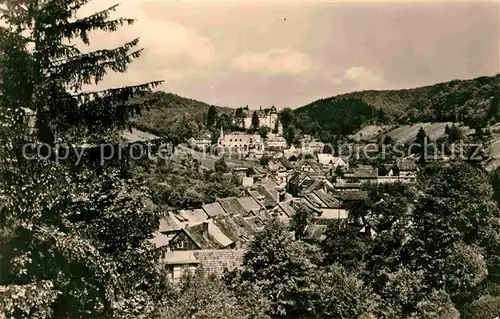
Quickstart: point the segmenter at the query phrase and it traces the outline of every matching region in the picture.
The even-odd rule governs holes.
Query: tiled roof
[[[294,165],[286,158],[282,156],[278,159],[281,163],[287,170],[295,168],[294,167]]]
[[[255,233],[259,229],[255,229],[243,216],[239,215],[234,215],[236,216],[232,216],[232,218],[234,222],[245,230],[246,234],[251,235]]]
[[[321,165],[320,167],[319,163],[312,159],[306,159],[305,161],[314,169],[317,171],[321,172],[322,170]]]
[[[259,218],[260,220],[265,221],[270,220],[272,217],[268,210],[262,207],[261,208],[256,210],[252,210],[251,215],[251,216],[255,216]]]
[[[193,210],[193,215],[192,217],[193,223],[196,223],[204,221],[208,219],[209,217],[203,209],[199,208]]]
[[[356,201],[365,200],[369,198],[368,193],[365,191],[345,191],[341,192],[337,192],[334,196],[343,201]]]
[[[159,232],[155,232],[154,235],[155,236],[151,239],[149,239],[149,242],[153,244],[156,248],[159,248],[168,245],[169,241],[169,238],[165,235]]]
[[[306,194],[322,188],[324,184],[321,180],[315,180],[313,181],[304,189],[303,189],[301,193],[304,194]]]
[[[225,269],[230,271],[235,269],[240,268],[244,258],[244,254],[246,250],[242,249],[226,249],[222,250],[201,250],[193,251],[194,256],[196,257],[199,263],[208,274],[219,276],[223,276]]]
[[[265,207],[270,208],[268,207],[273,207],[277,204],[278,200],[277,194],[276,193],[276,198],[273,194],[272,190],[270,190],[266,187],[262,185],[258,185],[257,188],[258,193],[263,196],[264,196],[264,203],[263,203]]]
[[[231,215],[239,214],[242,215],[246,215],[247,211],[245,209],[240,203],[236,197],[227,197],[229,198],[218,199],[219,204],[220,204],[226,213],[226,214]]]
[[[353,170],[348,172],[344,174],[344,178],[349,179],[349,178],[353,179],[360,178],[376,178],[378,175],[378,170],[375,168],[369,165],[359,165],[358,167],[353,169]]]
[[[221,205],[217,202],[214,203],[206,204],[202,206],[202,208],[208,216],[213,218],[213,217],[226,214],[225,213],[224,210]]]
[[[247,196],[247,197],[238,198],[238,201],[240,204],[245,210],[247,214],[250,213],[251,210],[256,209],[260,209],[261,205],[251,196]]]
[[[361,187],[361,183],[353,183],[339,182],[335,184],[335,188],[341,189],[348,188],[359,188]]]
[[[164,264],[175,265],[196,264],[200,263],[199,262],[194,255],[192,251],[167,251],[163,260],[166,263]]]
[[[193,210],[181,210],[178,212],[178,216],[183,218],[185,223],[192,224],[196,224],[208,219],[209,218],[208,216],[203,209],[197,209]]]
[[[182,222],[189,222],[190,215],[192,214],[192,211],[185,210],[181,210],[177,212],[176,217]],[[191,214],[189,213],[190,211],[191,213]]]
[[[174,231],[177,231],[184,227],[184,226],[180,220],[176,218],[174,214],[171,212],[167,212],[160,220],[160,225],[158,231],[162,233]]]
[[[183,230],[196,244],[200,249],[221,249],[230,245],[234,242],[224,234],[219,227],[218,227],[210,220],[197,224],[184,229]]]
[[[264,225],[264,223],[262,219],[258,216],[253,216],[249,217],[246,217],[244,218],[247,223],[251,225],[253,229],[259,230],[263,229]]]
[[[254,232],[248,233],[243,227],[239,225],[229,216],[219,216],[214,219],[214,224],[229,238],[234,242],[245,242],[249,240],[249,236]]]
[[[311,204],[318,208],[320,208],[324,206],[324,205],[320,199],[316,196],[315,197],[314,193],[304,194],[303,198],[307,199]]]
[[[293,207],[296,212],[301,212],[299,211],[305,210],[312,214],[316,215],[320,215],[323,211],[317,207],[316,207],[306,199],[302,198],[293,202]]]
[[[260,202],[259,198],[264,196],[262,195],[258,192],[254,190],[252,190],[247,192],[251,195],[249,196],[252,196],[259,204]]]
[[[308,165],[313,169],[314,173],[318,174],[322,174],[322,169],[320,165],[315,160],[311,159],[304,159],[306,160],[301,160],[296,166],[296,170],[300,170],[300,168],[304,165]]]
[[[306,227],[304,235],[304,239],[308,240],[317,241],[322,240],[323,235],[327,229],[327,225],[320,225],[310,224]]]
[[[288,216],[289,217],[293,217],[293,214],[294,216],[296,212],[295,210],[291,204],[292,203],[287,202],[283,202],[278,204]]]
[[[321,191],[315,191],[314,194],[324,203],[324,207],[329,208],[338,208],[342,207],[342,203],[337,199],[332,194]]]
[[[278,183],[276,181],[269,177],[264,177],[259,181],[259,185],[260,184],[269,188],[273,188],[278,186]]]

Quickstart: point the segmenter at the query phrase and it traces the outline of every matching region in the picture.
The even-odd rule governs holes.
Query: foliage
[[[153,251],[147,241],[158,226],[158,218],[155,211],[147,204],[148,193],[142,186],[130,181],[123,181],[112,171],[100,174],[85,167],[79,169],[43,160],[33,160],[28,163],[19,162],[15,165],[2,165],[2,194],[7,198],[2,209],[2,225],[10,230],[2,246],[2,274],[0,285],[37,285],[43,282],[50,282],[57,297],[46,312],[52,312],[55,317],[77,317],[115,315],[147,315],[161,299],[168,287],[165,275],[157,267],[158,253]]]
[[[265,314],[267,305],[265,299],[259,296],[257,291],[248,288],[244,293],[241,291],[234,291],[220,279],[206,274],[202,269],[198,269],[195,274],[185,273],[179,284],[179,290],[176,296],[169,301],[160,318],[164,319],[191,318],[218,318],[222,319],[259,318],[268,318]]]
[[[211,105],[208,110],[207,115],[207,127],[211,127],[215,124],[217,116],[217,111],[215,107],[216,106]]]
[[[413,154],[417,154],[420,156],[419,160],[421,163],[425,162],[428,153],[428,149],[427,145],[429,144],[429,140],[425,131],[421,126],[416,137],[415,144],[417,144],[417,150],[413,149],[411,150]]]
[[[321,243],[323,260],[322,261],[323,265],[328,265],[339,264],[349,270],[361,269],[363,268],[365,259],[369,251],[370,246],[368,242],[361,237],[358,227],[350,227],[344,223],[331,223],[324,234],[325,238]]]
[[[260,125],[259,121],[259,117],[256,110],[252,114],[251,124],[251,128],[255,131],[257,131],[258,130]]]
[[[292,125],[291,125],[287,127],[284,132],[284,137],[288,145],[292,145],[297,143],[299,138],[296,130],[294,126]]]
[[[177,166],[173,161],[157,163],[153,165],[145,172],[135,174],[136,178],[145,179],[152,192],[152,196],[156,204],[177,209],[185,209],[198,207],[203,204],[213,202],[218,198],[222,198],[240,195],[237,185],[231,177],[226,176],[210,171],[203,172],[196,169],[196,160],[185,162],[185,166]]]
[[[408,317],[411,319],[457,319],[461,318],[458,310],[454,306],[448,295],[442,291],[435,291],[435,290],[430,293],[430,295],[421,301],[416,304],[415,311]]]
[[[260,158],[259,162],[261,166],[266,167],[268,166],[270,159],[268,155],[266,154],[265,154]]]
[[[28,317],[37,319],[52,318],[53,312],[50,306],[55,302],[59,293],[58,291],[53,290],[52,282],[48,281],[42,281],[34,284],[0,286],[0,313],[4,316],[12,317],[16,318],[21,317]]]
[[[358,277],[350,271],[336,264],[324,268],[320,268],[309,273],[307,277],[307,285],[301,289],[300,296],[300,308],[311,318],[318,318],[322,317],[335,318],[374,318],[378,305],[378,296],[374,294],[370,287],[366,286],[362,279]]]
[[[323,242],[312,245],[302,242],[299,235],[294,239],[290,230],[300,235],[308,222],[308,215],[299,213],[294,216],[288,229],[275,219],[250,243],[241,269],[235,271],[227,283],[231,289],[257,290],[262,293],[260,301],[271,306],[264,311],[271,317],[315,318],[320,317],[349,318],[378,318],[395,319],[440,318],[459,319],[461,313],[467,318],[495,315],[497,290],[484,287],[495,287],[499,248],[498,231],[492,219],[498,218],[498,210],[492,198],[493,193],[486,175],[467,163],[445,163],[425,166],[417,184],[413,186],[402,184],[365,186],[369,199],[348,207],[350,218],[346,221],[328,226]],[[373,226],[377,230],[373,239],[360,236],[360,226]]]
[[[229,167],[228,167],[224,157],[221,157],[220,159],[215,162],[215,172],[218,173],[228,173],[229,171]]]
[[[152,100],[153,102],[148,109],[141,112],[140,116],[136,116],[132,120],[133,125],[140,129],[150,132],[162,137],[177,137],[181,140],[190,138],[207,129],[211,130],[212,136],[220,131],[220,123],[218,123],[220,116],[230,113],[232,110],[228,108],[213,106],[192,99],[184,98],[174,94],[158,91],[151,94],[147,94],[143,97],[134,99],[140,101]],[[206,123],[202,119],[206,113]]]
[[[336,135],[346,135],[361,127],[364,124],[377,119],[378,112],[376,108],[366,103],[362,100],[354,98],[335,98],[331,99],[322,99],[300,108],[294,111],[294,114],[301,119],[296,121],[296,127],[301,129],[304,133],[310,133],[314,135],[314,131],[321,130]],[[315,123],[320,124],[317,127]],[[335,110],[333,113],[331,110]]]
[[[317,122],[322,132],[347,135],[365,125],[376,123],[383,124],[406,124],[424,122],[461,122],[473,128],[483,127],[487,124],[496,123],[500,118],[500,97],[499,93],[500,75],[488,77],[481,77],[463,81],[456,80],[413,89],[391,90],[376,91],[372,90],[349,93],[316,101],[295,110],[291,116],[288,111],[282,122],[285,129],[289,123],[302,123],[302,125],[295,125],[304,132],[313,134]],[[289,120],[296,117],[301,117],[301,121]]]
[[[469,319],[481,319],[496,318],[500,313],[500,296],[484,295],[479,298],[480,299],[475,300],[469,305],[465,314],[464,318]]]
[[[80,166],[69,160],[61,162],[40,158],[31,152],[21,153],[27,142],[44,143],[74,143],[103,141],[116,135],[116,130],[125,128],[133,114],[139,113],[145,101],[132,101],[131,97],[144,95],[161,82],[157,81],[139,85],[96,92],[83,92],[83,86],[93,83],[98,84],[109,70],[124,73],[132,60],[140,56],[142,49],[136,50],[138,38],[113,49],[84,52],[66,42],[80,40],[88,46],[90,31],[112,32],[124,24],[132,24],[134,20],[121,18],[109,20],[117,5],[83,18],[77,16],[77,10],[88,1],[66,1],[62,2],[22,0],[8,3],[8,10],[2,10],[5,26],[0,29],[1,69],[2,127],[0,161],[0,194],[3,200],[1,219],[2,230],[0,265],[1,270],[2,316],[53,318],[93,318],[98,317],[143,318],[150,317],[163,302],[169,291],[166,275],[158,266],[159,254],[148,241],[158,226],[157,212],[148,200],[150,194],[141,183],[132,180],[122,179],[121,168],[113,163],[103,166],[88,162]],[[24,106],[34,114],[36,136],[32,135],[19,112]]]
[[[126,127],[131,116],[140,112],[144,103],[134,103],[129,100],[133,95],[143,95],[162,82],[155,81],[144,84],[95,92],[82,92],[83,85],[100,83],[108,71],[124,73],[131,62],[142,54],[143,49],[136,49],[140,39],[134,39],[116,48],[84,52],[72,45],[64,44],[70,41],[80,40],[86,45],[90,44],[89,33],[93,31],[113,32],[123,25],[130,25],[134,23],[133,19],[124,18],[110,19],[111,13],[116,10],[117,5],[83,18],[77,15],[78,10],[86,1],[68,1],[64,3],[38,2],[31,0],[24,0],[9,3],[9,9],[4,11],[2,18],[7,26],[1,28],[0,44],[3,54],[2,69],[2,106],[7,107],[27,107],[36,113],[36,130],[38,139],[51,145],[55,142],[56,136],[75,139],[97,137],[111,133],[113,129]],[[21,94],[25,94],[25,98],[19,99]]]
[[[311,213],[305,208],[303,204],[296,206],[296,213],[292,217],[290,221],[290,229],[294,234],[296,240],[302,239],[305,234],[305,230],[310,223],[313,217]]]
[[[307,255],[305,249],[299,242],[295,242],[286,228],[278,220],[274,220],[265,227],[263,231],[257,234],[251,243],[244,257],[243,265],[236,282],[253,283],[258,286],[271,302],[271,314],[281,316],[292,314],[298,303],[296,296],[299,292],[299,288],[305,284],[306,276],[314,267]]]
[[[266,126],[263,126],[259,128],[259,135],[262,137],[260,138],[266,139],[271,129]]]

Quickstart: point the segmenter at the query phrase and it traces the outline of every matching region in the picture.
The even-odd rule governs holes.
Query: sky
[[[195,1],[159,1],[123,0],[115,15],[138,19],[134,25],[125,27],[114,33],[97,33],[92,36],[92,48],[113,48],[138,36],[145,53],[131,65],[126,74],[108,74],[98,88],[116,87],[163,79],[162,90],[216,105],[235,107],[248,105],[252,108],[276,106],[296,108],[319,99],[358,90],[410,88],[457,79],[465,79],[500,73],[500,2],[454,1],[363,1],[335,2],[267,0]],[[112,0],[94,0],[79,13],[83,15],[104,9],[116,2]]]

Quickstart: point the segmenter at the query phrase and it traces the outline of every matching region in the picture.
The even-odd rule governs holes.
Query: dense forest
[[[365,91],[350,93],[316,101],[300,108],[293,111],[301,119],[296,126],[303,131],[309,133],[315,133],[320,125],[323,135],[346,135],[366,124],[404,124],[424,122],[460,122],[473,128],[482,127],[497,122],[500,118],[500,75],[489,77],[481,77],[469,80],[458,80],[412,89],[376,91]]]
[[[227,107],[211,106],[205,103],[191,99],[181,97],[171,93],[166,93],[162,91],[157,91],[135,99],[141,101],[147,101],[153,99],[154,101],[148,108],[142,110],[140,116],[136,116],[133,120],[134,125],[140,129],[162,136],[170,136],[174,135],[188,138],[196,136],[207,127],[211,127],[213,125],[207,125],[209,111],[212,107],[220,117],[224,114],[232,115],[233,109]]]

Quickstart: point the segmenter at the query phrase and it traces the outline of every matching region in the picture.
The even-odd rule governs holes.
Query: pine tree
[[[81,165],[68,161],[62,163],[38,157],[23,146],[32,139],[26,126],[26,110],[35,116],[36,140],[53,146],[56,138],[71,142],[105,139],[128,125],[129,118],[141,109],[141,102],[134,102],[129,98],[146,93],[161,82],[154,82],[96,92],[85,92],[81,89],[87,84],[99,83],[107,71],[125,72],[129,63],[141,55],[142,49],[135,50],[139,39],[133,40],[118,48],[84,52],[66,42],[78,38],[89,45],[89,32],[97,30],[112,32],[122,25],[134,23],[131,19],[108,20],[117,5],[84,18],[76,18],[76,11],[90,0],[67,0],[55,1],[21,0],[0,2],[6,27],[0,28],[1,83],[0,88],[1,107],[0,196],[3,202],[0,226],[0,268],[2,272],[0,278],[0,313],[9,317],[58,318],[132,317],[137,318],[150,317],[155,305],[163,301],[168,287],[165,274],[158,266],[159,252],[147,242],[158,227],[158,212],[149,200],[149,191],[136,181],[120,179],[119,167],[111,166],[97,170],[95,166]]]
[[[211,127],[216,123],[217,117],[217,111],[215,107],[216,106],[211,105],[209,108],[207,116],[207,127]]]
[[[21,0],[16,2],[3,1],[3,18],[7,26],[2,28],[0,45],[3,57],[1,75],[3,80],[2,87],[2,106],[7,107],[24,107],[36,112],[37,139],[52,145],[56,136],[65,134],[70,129],[88,137],[92,134],[102,135],[112,129],[126,127],[130,116],[140,111],[142,105],[138,103],[131,103],[129,99],[135,95],[142,95],[161,83],[157,81],[131,86],[92,92],[83,92],[83,86],[100,83],[108,71],[124,73],[132,60],[139,57],[144,49],[137,49],[139,38],[134,39],[118,47],[87,52],[70,43],[78,39],[88,46],[90,44],[89,33],[93,31],[113,32],[125,24],[130,25],[134,23],[133,19],[123,18],[109,19],[110,15],[119,5],[115,5],[84,18],[77,18],[77,11],[91,0],[65,0],[61,1]]]
[[[418,144],[418,149],[417,154],[421,155],[420,156],[420,161],[423,162],[425,161],[425,156],[427,152],[426,147],[428,138],[426,133],[424,129],[421,127],[418,132],[416,138],[415,143]]]
[[[252,115],[252,119],[251,123],[252,125],[252,129],[256,131],[258,130],[260,125],[259,121],[259,117],[256,111],[254,111]]]

